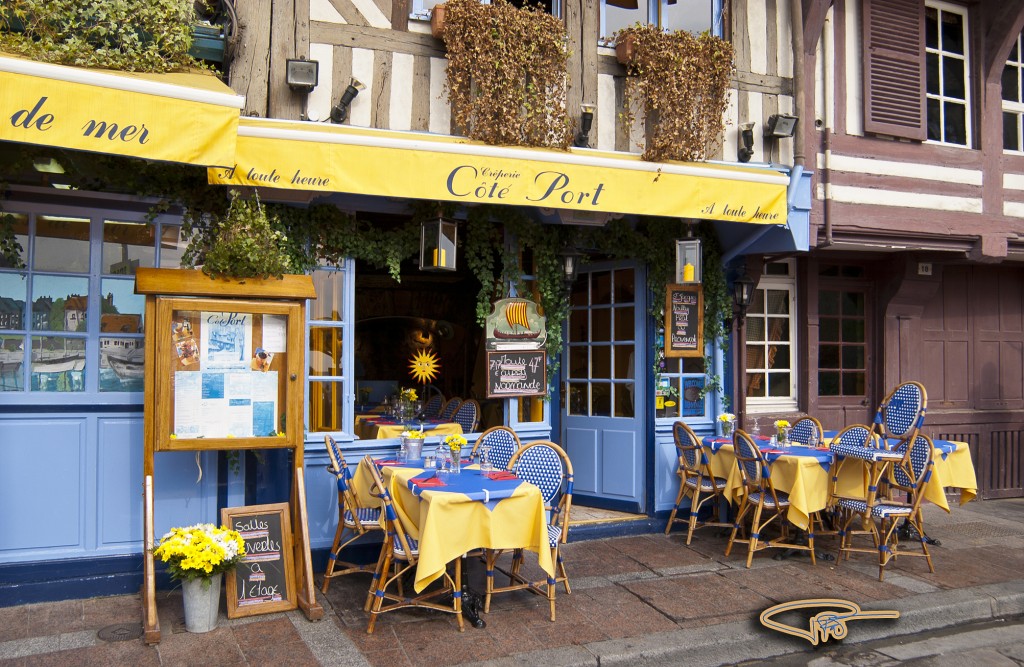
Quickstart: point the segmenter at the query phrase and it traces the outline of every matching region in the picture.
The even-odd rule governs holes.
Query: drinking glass
[[[480,469],[483,474],[485,474],[493,470],[493,466],[490,460],[489,455],[490,446],[485,444],[480,447]]]
[[[750,434],[755,437],[760,435],[760,430],[759,421],[757,417],[753,417],[753,423],[750,430]]]

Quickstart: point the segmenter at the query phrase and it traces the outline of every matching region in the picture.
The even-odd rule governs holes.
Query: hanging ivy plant
[[[707,32],[697,36],[685,30],[665,32],[652,25],[638,24],[615,33],[616,44],[630,46],[624,89],[623,121],[631,128],[638,117],[650,121],[651,132],[644,146],[643,159],[651,161],[679,160],[684,161],[702,161],[715,154],[722,139],[731,76],[734,71],[734,50],[732,44]]]

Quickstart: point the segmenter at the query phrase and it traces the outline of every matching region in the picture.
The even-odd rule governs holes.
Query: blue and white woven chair
[[[438,418],[445,403],[444,395],[438,394],[433,394],[428,400],[424,406],[423,410],[423,414],[427,419]]]
[[[380,498],[383,506],[386,535],[368,598],[368,608],[370,615],[367,632],[372,635],[378,615],[394,610],[409,607],[425,607],[455,614],[460,632],[465,630],[461,609],[462,588],[461,583],[461,559],[455,558],[452,575],[446,570],[442,577],[441,588],[426,591],[413,597],[404,595],[401,586],[402,576],[415,570],[419,555],[417,542],[407,531],[396,511],[379,469],[368,454],[363,461],[373,477],[372,493]],[[434,600],[451,600],[450,604],[443,604]],[[396,586],[397,592],[387,591],[392,585]],[[392,563],[396,565],[391,572]]]
[[[453,397],[446,402],[439,413],[438,418],[445,421],[451,420],[462,401],[461,397]]]
[[[722,522],[720,515],[723,492],[727,486],[727,480],[716,477],[710,472],[708,459],[700,440],[688,425],[678,420],[673,426],[673,434],[679,460],[677,472],[681,479],[675,505],[670,515],[665,531],[667,536],[676,522],[688,524],[686,544],[690,544],[695,528],[709,526],[732,527],[732,523]],[[712,505],[712,521],[699,521],[698,515],[702,507],[709,501]],[[690,498],[688,511],[681,506],[686,497]],[[675,518],[680,510],[688,513],[685,517]]]
[[[526,444],[514,454],[508,466],[518,477],[535,485],[540,489],[549,518],[547,532],[552,561],[555,567],[555,576],[538,581],[527,580],[522,573],[524,549],[514,549],[511,570],[505,573],[510,577],[510,585],[502,587],[494,587],[494,575],[500,550],[488,550],[485,555],[487,563],[487,584],[484,611],[489,612],[492,594],[525,589],[540,595],[546,595],[549,602],[551,622],[556,621],[555,596],[557,583],[563,583],[566,594],[572,594],[559,546],[567,541],[569,519],[573,489],[573,469],[568,456],[562,448],[550,441],[535,441]]]
[[[351,485],[352,474],[338,445],[330,435],[325,435],[325,444],[332,464],[326,470],[336,476],[338,495],[338,524],[332,547],[329,553],[327,566],[321,591],[326,594],[332,578],[359,572],[372,573],[376,567],[372,564],[360,564],[339,560],[341,551],[361,537],[373,531],[384,531],[384,526],[381,520],[381,507],[365,507],[361,505]]]
[[[488,448],[489,460],[498,470],[506,470],[513,456],[522,446],[517,434],[508,426],[498,425],[484,431],[475,442],[470,457],[478,456],[480,448],[486,445]]]
[[[790,429],[790,441],[798,443],[808,445],[814,440],[820,444],[824,432],[821,424],[819,420],[811,416],[806,416],[796,421]]]
[[[452,417],[453,422],[460,424],[464,433],[470,433],[475,432],[479,423],[480,409],[479,403],[474,399],[468,399],[461,402]]]
[[[747,569],[751,566],[754,553],[767,548],[783,548],[809,551],[812,564],[816,564],[814,546],[815,527],[820,525],[820,519],[815,512],[810,517],[806,544],[794,541],[790,538],[787,514],[790,504],[788,495],[775,489],[771,481],[770,470],[762,454],[752,439],[745,431],[738,429],[734,432],[734,453],[743,484],[743,495],[725,553],[728,557],[735,542],[746,542],[748,547],[746,565]],[[745,518],[752,513],[749,537],[744,540],[736,537]],[[779,532],[778,537],[770,538],[764,534],[767,528],[773,528]]]
[[[909,381],[898,385],[879,405],[874,420],[874,427],[879,436],[883,438],[883,446],[892,449],[913,441],[919,430],[923,425],[927,409],[927,394],[923,385],[917,382]]]

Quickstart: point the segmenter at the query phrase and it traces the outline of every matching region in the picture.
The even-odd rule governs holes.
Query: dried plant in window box
[[[564,25],[560,20],[536,8],[517,8],[504,0],[495,0],[490,4],[483,4],[478,0],[448,0],[446,4],[443,37],[448,54],[447,89],[453,118],[469,137],[490,144],[567,148],[572,140],[571,127],[566,108],[566,95],[568,83],[568,44]]]
[[[721,142],[730,81],[734,70],[734,50],[730,43],[707,32],[698,36],[686,31],[664,32],[652,25],[636,25],[616,33],[616,44],[631,44],[631,53],[626,63],[627,76],[624,88],[624,108],[621,114],[629,127],[639,118],[649,120],[650,130],[642,158],[649,161],[677,160],[682,161],[702,161],[714,154]]]

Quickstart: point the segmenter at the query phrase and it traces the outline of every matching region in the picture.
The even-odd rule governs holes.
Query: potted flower
[[[444,437],[444,443],[448,448],[451,454],[452,468],[452,473],[459,473],[461,469],[461,451],[463,446],[467,444],[466,438],[461,435],[453,434]]]
[[[718,416],[718,421],[720,424],[723,437],[731,437],[735,427],[735,414],[731,413],[723,413]]]
[[[774,422],[776,430],[778,441],[783,444],[788,443],[789,438],[790,422],[784,419],[781,419]]]
[[[401,441],[404,448],[407,459],[418,459],[422,458],[422,449],[425,438],[423,430],[406,430],[401,433]]]
[[[198,524],[193,526],[173,528],[162,537],[154,550],[154,556],[166,564],[173,579],[180,580],[182,585],[186,627],[189,632],[201,633],[211,631],[216,627],[219,607],[221,581],[223,573],[230,572],[245,555],[245,546],[240,534],[236,531],[209,524]]]

